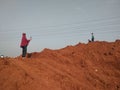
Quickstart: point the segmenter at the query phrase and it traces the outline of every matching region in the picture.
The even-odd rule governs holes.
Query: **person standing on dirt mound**
[[[92,37],[91,36],[91,41],[94,42],[94,37],[93,33],[91,33]]]
[[[23,33],[22,36],[21,43],[20,47],[22,48],[22,57],[26,57],[27,51],[27,47],[29,43],[32,39],[31,36],[29,40],[26,38],[26,33]]]

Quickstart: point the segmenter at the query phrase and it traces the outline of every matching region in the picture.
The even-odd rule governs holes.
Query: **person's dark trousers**
[[[27,53],[27,46],[22,46],[22,57],[25,57]]]
[[[92,42],[94,42],[94,38],[92,38]]]

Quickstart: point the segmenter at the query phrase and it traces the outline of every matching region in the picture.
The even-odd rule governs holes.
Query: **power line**
[[[44,27],[45,30],[42,30],[41,33],[36,32],[36,34],[33,34],[33,37],[38,38],[49,36],[62,36],[63,38],[70,35],[79,35],[80,32],[82,34],[86,32],[91,32],[91,29],[95,31],[97,33],[101,34],[105,33],[103,34],[108,33],[114,33],[112,32],[120,33],[120,30],[116,30],[116,31],[106,29],[105,31],[105,28],[115,27],[120,26],[120,23],[118,22],[114,23],[113,24],[113,20],[115,20],[114,22],[117,20],[117,22],[120,18],[120,17],[115,17],[113,18],[108,18],[110,19],[106,18],[105,20],[101,19],[101,21],[95,20],[94,20],[91,22],[90,21],[82,23],[83,25],[86,24],[90,24],[92,23],[94,25],[90,26],[86,26],[82,27],[84,26],[81,27],[81,23],[74,23],[70,25],[71,24],[63,24],[63,26],[50,26],[54,28],[53,29],[48,27]],[[9,33],[10,35],[10,31],[12,36],[13,34],[12,35],[13,31],[15,34],[21,32],[21,31],[12,30],[12,28],[9,32],[8,30],[6,31],[0,31],[2,33]],[[12,38],[14,38],[14,36],[10,37],[9,35],[9,39]],[[97,24],[99,25],[95,26],[97,22]],[[107,22],[108,22],[109,20],[109,23],[104,23]],[[99,23],[101,23],[102,22],[101,26]],[[19,38],[18,35],[17,38]],[[55,28],[58,27],[60,28]],[[72,26],[73,25],[75,26]]]
[[[57,25],[45,26],[33,27],[34,30],[34,28],[45,29],[50,30],[51,29],[62,28],[69,27],[73,25],[76,27],[75,25],[79,25],[80,26],[82,24],[87,24],[94,23],[98,23],[103,22],[101,23],[108,21],[112,21],[113,23],[113,20],[119,20],[120,18],[120,16],[116,16],[118,17],[112,17],[99,19],[88,20],[80,22],[71,23],[70,25],[70,23],[66,24]],[[13,28],[15,29],[8,29],[7,31],[5,30],[1,32],[7,32],[16,31],[17,28]],[[20,28],[23,29],[27,29],[25,30],[29,29],[32,29],[32,27],[27,27],[29,28]],[[10,30],[12,31],[9,31]]]

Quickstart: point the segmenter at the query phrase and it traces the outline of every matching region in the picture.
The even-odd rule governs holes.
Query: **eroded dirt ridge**
[[[116,40],[115,42],[100,42],[98,41],[85,44],[80,43],[74,46],[68,46],[64,48],[57,50],[45,49],[41,52],[36,52],[28,54],[28,58],[24,59],[19,58],[21,57],[13,58],[6,58],[0,59],[0,90],[120,90],[120,40]]]

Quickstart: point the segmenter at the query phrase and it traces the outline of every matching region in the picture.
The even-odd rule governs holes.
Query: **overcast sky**
[[[62,48],[68,45],[74,45],[80,42],[87,43],[88,39],[92,38],[91,37],[91,32],[93,32],[95,37],[95,40],[104,41],[109,41],[109,42],[117,40],[115,39],[120,39],[120,0],[0,0],[0,54],[2,54],[6,56],[18,56],[21,54],[21,50],[20,45],[22,33],[25,32],[27,35],[28,40],[30,36],[32,36],[32,40],[29,45],[28,48],[28,52],[39,52],[43,50],[44,48],[57,49]]]

